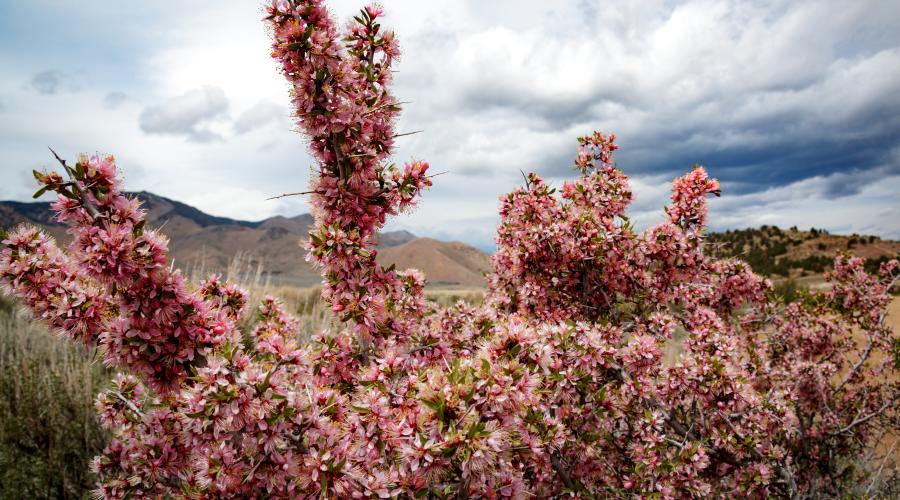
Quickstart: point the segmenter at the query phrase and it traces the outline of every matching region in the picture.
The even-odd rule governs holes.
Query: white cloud
[[[215,122],[226,116],[229,106],[229,102],[221,88],[213,86],[205,86],[172,98],[161,104],[152,105],[145,108],[139,119],[140,126],[143,131],[152,134],[183,135],[196,142],[207,142],[213,140],[222,140],[221,136],[212,129]]]
[[[106,94],[104,98],[104,105],[110,108],[116,108],[120,106],[129,99],[129,96],[123,92],[118,91],[114,91]]]
[[[448,171],[424,197],[417,211],[392,222],[420,234],[466,239],[489,246],[499,197],[521,182],[520,170],[537,170],[557,183],[569,175],[577,137],[597,129],[618,133],[622,149],[618,157],[638,196],[632,214],[643,225],[660,218],[671,178],[699,162],[725,181],[725,195],[713,203],[712,223],[718,228],[784,221],[784,225],[872,228],[886,235],[899,233],[890,221],[900,203],[882,191],[896,179],[898,160],[890,152],[900,144],[900,10],[898,2],[705,1],[571,2],[444,0],[391,0],[386,24],[396,30],[405,54],[397,67],[395,94],[407,104],[398,130],[426,130],[398,141],[397,162],[418,158],[430,161],[434,171]],[[258,2],[224,1],[211,10],[207,4],[163,0],[140,6],[140,22],[132,25],[117,7],[91,0],[34,15],[61,29],[31,38],[21,34],[0,50],[0,66],[12,69],[0,82],[5,110],[0,117],[0,162],[4,178],[15,178],[11,171],[44,162],[46,142],[75,151],[113,151],[131,170],[129,189],[146,189],[193,204],[210,213],[245,219],[307,210],[301,198],[266,204],[262,198],[285,191],[301,191],[307,188],[310,162],[302,138],[291,132],[289,92],[270,56]],[[36,60],[69,74],[85,71],[85,91],[76,96],[58,92],[52,100],[20,87],[41,70]],[[84,24],[65,21],[72,18],[118,19],[113,37],[90,34],[94,48],[66,41],[84,40]],[[365,3],[358,0],[333,0],[328,3],[339,19],[346,19]],[[27,191],[2,183],[0,196],[25,197]],[[39,36],[51,37],[53,51],[25,53],[41,45]],[[111,107],[108,96],[127,88],[128,98]]]
[[[289,114],[286,108],[267,100],[261,100],[256,104],[243,112],[234,123],[234,130],[239,134],[244,134],[273,123],[279,123],[284,126],[288,124],[287,118]]]

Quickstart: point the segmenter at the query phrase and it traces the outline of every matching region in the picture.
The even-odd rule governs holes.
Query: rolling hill
[[[824,230],[814,228],[808,231],[799,230],[795,227],[784,229],[773,226],[761,226],[760,228],[737,230],[709,234],[706,239],[707,251],[719,257],[737,257],[749,263],[757,273],[777,278],[799,278],[805,281],[814,282],[821,279],[823,273],[831,268],[835,255],[840,252],[848,252],[867,259],[866,267],[869,272],[875,272],[881,262],[900,256],[900,242],[881,239],[877,236],[855,234],[851,235],[834,235]]]
[[[490,270],[489,256],[479,250],[462,242],[444,242],[428,238],[414,238],[403,244],[381,249],[377,256],[378,262],[386,266],[395,265],[399,268],[416,268],[423,271],[427,269],[426,276],[429,282],[437,286],[447,286],[480,287],[484,286],[483,274]]]
[[[170,238],[170,253],[176,264],[187,272],[202,275],[217,272],[247,275],[257,273],[274,285],[309,286],[320,282],[319,272],[305,261],[305,250],[301,247],[313,222],[312,215],[304,214],[293,217],[276,216],[260,221],[244,221],[210,215],[186,204],[147,192],[132,193],[139,198],[148,212],[148,226],[158,228]],[[485,287],[482,273],[489,270],[489,257],[478,249],[459,242],[444,242],[416,236],[406,230],[379,234],[379,262],[385,265],[393,264],[402,269],[414,267],[423,271],[432,286]],[[66,228],[54,221],[48,202],[29,203],[5,201],[0,203],[0,227],[9,229],[20,223],[30,223],[40,226],[57,239],[67,241]]]

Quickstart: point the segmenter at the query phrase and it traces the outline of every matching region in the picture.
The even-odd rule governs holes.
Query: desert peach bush
[[[787,306],[771,298],[771,285],[739,261],[709,259],[703,248],[707,195],[719,193],[719,184],[699,166],[675,182],[665,221],[639,234],[623,215],[632,198],[627,179],[614,163],[615,136],[597,133],[580,139],[574,164],[580,176],[557,191],[537,176],[501,200],[501,220],[485,306],[440,308],[425,300],[423,275],[378,266],[374,242],[388,217],[408,209],[431,183],[427,163],[390,164],[400,103],[389,91],[392,64],[399,55],[397,39],[379,25],[382,7],[368,6],[343,29],[339,29],[320,0],[277,0],[267,7],[275,57],[289,83],[297,120],[316,163],[310,194],[316,224],[308,240],[309,257],[322,269],[324,298],[346,327],[317,335],[308,346],[296,341],[296,322],[271,299],[260,305],[255,329],[241,333],[235,323],[245,314],[246,293],[215,278],[193,287],[168,262],[166,237],[145,226],[146,213],[121,190],[113,157],[84,156],[62,173],[36,173],[41,189],[58,193],[54,208],[74,238],[66,252],[39,230],[21,226],[2,241],[0,276],[8,290],[45,322],[77,341],[98,346],[106,363],[123,372],[97,399],[98,414],[115,439],[94,462],[101,497],[312,497],[521,498],[571,495],[585,497],[798,496],[839,495],[866,483],[868,470],[853,467],[884,433],[897,428],[900,340],[884,323],[890,288],[900,276],[900,262],[886,262],[877,276],[866,275],[861,259],[838,256],[829,289]],[[675,361],[665,361],[663,350],[676,343],[682,351]]]

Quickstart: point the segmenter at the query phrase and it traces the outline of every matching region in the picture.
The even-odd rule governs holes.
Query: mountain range
[[[243,276],[254,275],[274,285],[310,286],[321,282],[319,272],[306,262],[303,244],[314,221],[311,215],[303,214],[292,217],[276,216],[260,221],[244,221],[210,215],[190,205],[147,192],[131,193],[140,199],[148,214],[148,226],[158,229],[170,238],[170,255],[177,265],[189,273],[203,275],[217,272]],[[427,238],[419,238],[406,230],[380,233],[377,260],[383,265],[395,265],[401,269],[413,267],[424,272],[431,286],[472,288],[485,286],[483,275],[490,269],[489,256],[476,248],[461,242],[445,242]],[[35,224],[60,241],[69,241],[65,226],[55,222],[49,203],[0,201],[0,227],[9,229],[20,223]]]
[[[277,216],[258,221],[245,221],[210,215],[190,205],[147,192],[131,193],[140,199],[148,213],[149,226],[159,229],[170,238],[170,255],[178,266],[197,279],[211,273],[223,273],[244,281],[260,279],[275,285],[310,286],[320,282],[319,272],[306,261],[303,245],[314,222],[310,214],[291,217]],[[831,266],[835,253],[845,250],[867,258],[869,271],[875,271],[881,262],[900,256],[900,242],[884,240],[875,236],[858,235],[842,236],[815,229],[803,231],[796,228],[782,229],[772,225],[753,229],[734,230],[709,234],[706,240],[710,252],[718,257],[738,257],[750,263],[756,272],[775,278],[796,278],[802,281],[821,282],[822,273]],[[463,242],[447,242],[417,236],[405,230],[380,233],[377,260],[383,265],[396,265],[399,269],[416,268],[424,272],[430,286],[442,288],[480,288],[485,286],[484,274],[490,270],[489,255]],[[0,227],[9,229],[20,223],[34,223],[59,240],[67,241],[66,227],[54,221],[50,203],[0,201]]]

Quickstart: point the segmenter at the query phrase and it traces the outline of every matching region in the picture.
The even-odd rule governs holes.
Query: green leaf
[[[320,498],[324,499],[328,499],[328,485],[329,483],[328,476],[324,474],[321,475],[320,485],[321,491]]]
[[[351,408],[361,414],[367,414],[371,413],[371,409],[362,407],[361,406],[351,405]]]
[[[60,194],[68,198],[73,200],[80,201],[79,197],[69,190],[64,188],[60,188],[58,192]]]
[[[38,191],[34,193],[33,198],[33,199],[37,199],[38,198],[47,192],[50,188],[50,186],[43,186],[43,187],[38,190]]]
[[[436,412],[440,412],[440,411],[442,407],[442,403],[438,401],[434,401],[423,399],[422,402],[424,404],[431,409]]]

